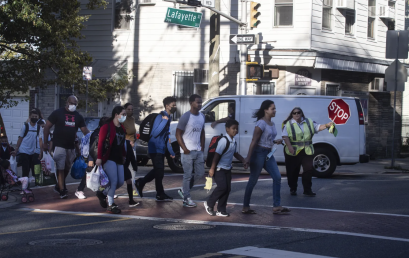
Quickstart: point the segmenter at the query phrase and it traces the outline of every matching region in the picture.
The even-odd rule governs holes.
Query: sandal
[[[283,207],[282,209],[278,210],[273,210],[273,214],[282,215],[288,215],[290,211],[290,209]]]
[[[248,209],[250,210],[242,210],[242,213],[245,214],[256,214],[255,210]]]

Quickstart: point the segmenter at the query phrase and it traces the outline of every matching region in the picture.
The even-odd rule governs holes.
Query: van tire
[[[166,155],[167,161],[169,166],[173,173],[184,173],[181,161],[181,156],[180,152],[175,153],[175,158],[170,157],[170,155],[167,151]]]
[[[320,148],[315,149],[313,157],[313,170],[312,174],[314,177],[323,178],[328,178],[332,176],[336,169],[337,163],[335,154],[330,149],[326,148],[318,147]]]

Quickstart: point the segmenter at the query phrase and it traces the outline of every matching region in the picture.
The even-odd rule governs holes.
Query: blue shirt
[[[175,155],[171,145],[169,141],[170,127],[170,116],[166,111],[162,111],[155,119],[153,125],[151,133],[151,137],[148,144],[148,152],[151,153],[157,153],[166,154],[166,148],[173,157]],[[169,118],[166,120],[161,117],[166,115]]]
[[[19,137],[22,137],[23,139],[19,148],[19,153],[24,153],[29,155],[33,155],[35,153],[36,149],[36,142],[38,147],[39,143],[38,144],[37,130],[37,124],[31,127],[31,123],[28,123],[28,129],[29,129],[27,134],[24,138],[24,134],[26,130],[26,126],[24,124],[21,129]]]
[[[220,155],[222,155],[217,165],[218,170],[221,168],[226,170],[230,170],[232,167],[232,162],[234,154],[238,151],[236,151],[237,146],[236,142],[234,138],[232,139],[228,134],[226,135],[227,139],[225,138],[220,139],[217,145],[216,152]],[[227,140],[230,142],[229,148],[227,150],[223,155],[224,148],[225,149],[227,144]]]

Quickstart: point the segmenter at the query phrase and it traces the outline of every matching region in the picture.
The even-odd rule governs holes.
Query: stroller
[[[0,166],[0,189],[1,201],[7,201],[9,193],[12,192],[21,191],[22,193],[21,201],[24,203],[30,202],[34,202],[35,198],[34,199],[34,195],[32,192],[28,193],[25,191],[23,191],[21,185],[23,184],[19,181],[12,184],[7,179],[9,176],[5,169],[4,168]]]

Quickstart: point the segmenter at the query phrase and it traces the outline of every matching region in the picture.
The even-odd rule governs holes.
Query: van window
[[[216,102],[210,105],[204,110],[205,120],[206,123],[213,122],[217,121],[224,118],[230,118],[235,119],[235,109],[236,111],[235,101],[229,100],[226,101]]]

